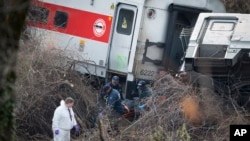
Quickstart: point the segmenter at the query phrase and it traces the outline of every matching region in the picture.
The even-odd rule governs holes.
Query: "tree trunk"
[[[15,66],[18,48],[18,43],[23,25],[24,25],[26,14],[29,4],[29,0],[0,0],[0,141],[14,141],[14,130],[15,128],[13,110],[15,98],[15,90],[14,85],[16,77],[15,74]]]

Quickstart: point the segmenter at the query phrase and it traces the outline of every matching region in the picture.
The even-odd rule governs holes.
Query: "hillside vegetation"
[[[140,111],[141,115],[137,120],[132,121],[122,118],[112,119],[110,111],[107,109],[102,118],[96,118],[98,113],[98,96],[100,92],[99,87],[92,87],[91,81],[100,81],[93,76],[86,77],[72,69],[75,62],[71,61],[64,57],[64,52],[57,50],[52,47],[51,50],[44,50],[38,39],[29,38],[21,41],[21,45],[18,56],[16,72],[18,78],[16,82],[16,103],[15,107],[16,123],[16,136],[17,141],[25,141],[29,140],[48,141],[52,139],[51,122],[54,110],[59,104],[61,99],[70,96],[76,99],[74,110],[76,112],[77,120],[81,128],[81,133],[74,133],[72,130],[73,139],[79,141],[98,141],[103,140],[108,141],[112,140],[129,141],[163,141],[168,140],[175,141],[190,141],[188,140],[197,141],[205,140],[218,141],[229,141],[229,126],[232,124],[250,124],[249,118],[245,116],[245,110],[237,105],[235,101],[229,97],[222,97],[208,89],[202,88],[194,88],[189,85],[183,83],[168,73],[154,83],[153,88],[153,96],[148,102],[148,107],[144,110]],[[232,12],[249,13],[250,5],[249,0],[224,0],[228,12]],[[112,128],[114,122],[120,123],[117,131]]]
[[[243,13],[247,14],[250,13],[250,0],[222,0],[222,1],[224,4],[228,13]]]

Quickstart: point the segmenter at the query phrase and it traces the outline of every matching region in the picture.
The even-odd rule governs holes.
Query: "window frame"
[[[127,35],[131,35],[132,33],[133,26],[135,13],[133,12],[135,11],[128,9],[122,8],[119,10],[119,14],[117,23],[116,32],[120,34]],[[121,17],[124,16],[124,13],[127,13],[125,14],[127,16],[128,11],[131,12],[129,16],[129,18],[127,21],[126,19],[128,30],[123,30],[125,29],[121,28],[123,19],[121,19],[125,17]],[[128,20],[130,21],[132,22],[128,22]],[[122,15],[121,14],[122,12]]]
[[[40,6],[32,6],[29,8],[28,17],[28,21],[30,21],[36,23],[43,24],[47,24],[48,22],[50,11],[48,8]]]
[[[56,10],[55,13],[53,20],[53,25],[56,27],[64,29],[66,28],[68,24],[68,20],[69,16],[68,12],[60,10]],[[60,18],[58,16],[62,16]],[[63,18],[65,19],[59,19],[62,18]],[[64,21],[66,22],[61,22]],[[62,17],[63,16],[65,17]]]

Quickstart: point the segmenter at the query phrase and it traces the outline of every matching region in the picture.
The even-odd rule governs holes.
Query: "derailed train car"
[[[114,75],[118,75],[123,83],[126,98],[132,98],[131,94],[135,93],[135,83],[139,80],[145,80],[150,83],[157,79],[161,73],[172,71],[172,72],[177,73],[183,61],[190,37],[198,17],[200,13],[209,13],[213,12],[220,13],[225,12],[224,7],[220,0],[189,0],[188,2],[184,0],[90,0],[76,0],[72,1],[66,0],[33,0],[27,20],[28,29],[33,37],[38,37],[47,48],[53,47],[62,50],[67,53],[68,58],[75,61],[74,69],[86,75],[93,75],[106,81]],[[188,55],[185,62],[188,63]]]
[[[203,75],[207,77],[206,79],[200,79],[199,84],[208,87],[212,88],[220,94],[224,94],[238,100],[239,105],[247,107],[250,109],[250,52],[250,29],[248,28],[250,24],[250,14],[221,13],[201,13],[197,21],[191,37],[189,43],[188,47],[186,51],[185,60],[181,69],[181,72],[186,72],[191,74],[191,72],[196,72],[198,76]]]

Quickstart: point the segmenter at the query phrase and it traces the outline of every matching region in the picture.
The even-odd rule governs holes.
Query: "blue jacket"
[[[121,102],[120,93],[116,90],[112,88],[109,94],[108,93],[107,104],[109,105],[118,113],[121,115],[126,113],[126,111],[124,107]]]
[[[124,100],[122,93],[122,88],[121,84],[114,85],[110,82],[106,84],[112,87],[112,88],[117,90],[119,93],[122,101],[123,100]]]

